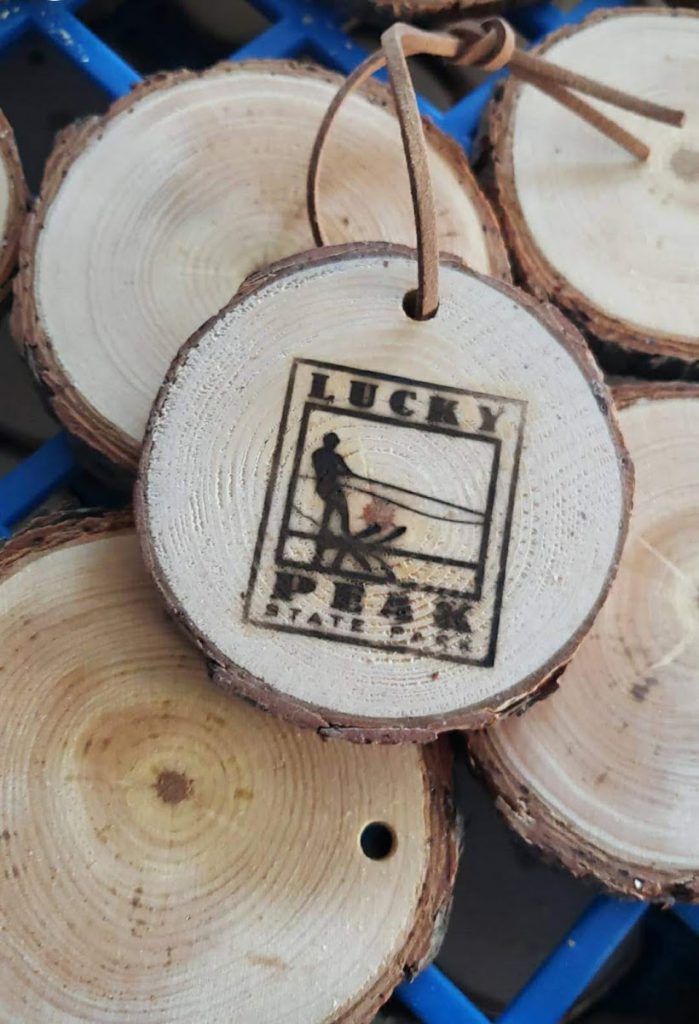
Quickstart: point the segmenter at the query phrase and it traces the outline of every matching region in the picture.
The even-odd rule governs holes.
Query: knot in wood
[[[164,803],[173,804],[178,804],[188,797],[191,793],[193,786],[192,780],[188,778],[180,772],[172,770],[163,770],[159,774],[155,784],[156,791],[159,797]]]

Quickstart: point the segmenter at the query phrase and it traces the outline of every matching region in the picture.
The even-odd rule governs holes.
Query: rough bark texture
[[[168,374],[152,412],[142,454],[141,469],[135,490],[135,507],[146,562],[164,597],[171,613],[209,658],[212,679],[229,692],[240,694],[269,711],[327,736],[336,736],[360,743],[428,742],[449,728],[478,729],[523,709],[555,689],[557,677],[584,638],[604,600],[622,554],[633,487],[633,472],[619,431],[614,408],[595,363],[580,335],[553,306],[543,307],[503,282],[488,282],[492,287],[505,294],[539,321],[572,358],[590,390],[612,440],[621,491],[622,514],[609,571],[597,597],[583,621],[555,653],[536,669],[487,700],[474,700],[457,709],[426,715],[377,718],[354,713],[347,714],[325,705],[308,702],[284,692],[230,660],[218,646],[216,638],[199,630],[189,610],[176,594],[157,554],[149,482],[156,436],[165,416],[169,396],[182,386],[178,378],[187,361],[220,320],[252,296],[262,301],[267,286],[305,271],[362,257],[387,257],[383,267],[388,267],[390,258],[409,256],[411,251],[394,246],[372,243],[363,245],[330,247],[284,261],[249,278],[231,305],[199,330],[181,350]],[[438,679],[443,663],[430,661],[431,679]],[[452,266],[479,279],[455,260],[443,260],[443,266]],[[298,319],[310,328],[305,312]],[[468,686],[468,673],[462,682]]]
[[[518,280],[540,299],[551,301],[562,307],[587,338],[605,368],[612,373],[627,373],[646,378],[679,378],[696,379],[699,374],[696,343],[685,335],[653,331],[607,313],[571,283],[540,249],[524,214],[517,190],[513,157],[513,138],[518,99],[524,87],[511,77],[498,91],[489,108],[484,154],[489,161],[484,170],[483,181],[497,208]],[[697,12],[681,8],[638,7],[594,12],[578,26],[567,26],[550,35],[531,51],[545,58],[553,46],[594,26],[639,15],[663,18],[684,17],[698,18]],[[632,129],[642,138],[650,122],[635,117]],[[619,110],[609,107],[608,116],[619,119]],[[570,227],[561,223],[561,232],[570,231]],[[673,96],[665,97],[672,106]]]
[[[9,288],[9,280],[15,268],[20,236],[29,197],[12,129],[4,114],[0,110],[0,160],[7,178],[8,193],[7,198],[7,210],[0,240],[0,301],[5,296]]]
[[[90,118],[67,129],[60,134],[46,168],[39,198],[27,219],[22,240],[12,320],[12,330],[53,412],[70,433],[94,453],[88,468],[97,468],[100,476],[121,487],[129,483],[137,467],[141,444],[95,408],[90,396],[80,391],[63,367],[60,349],[46,331],[37,302],[36,251],[48,214],[75,162],[89,146],[98,144],[102,134],[114,119],[156,91],[172,89],[181,83],[253,70],[280,77],[280,103],[284,97],[284,76],[313,77],[339,86],[342,77],[322,68],[285,61],[251,61],[238,64],[226,62],[200,74],[188,71],[158,74],[135,87],[130,94],[116,101],[103,116]],[[467,200],[477,209],[493,276],[510,279],[508,259],[495,216],[476,183],[463,152],[458,145],[428,122],[424,121],[429,148],[448,163]],[[394,109],[389,90],[379,83],[372,82],[359,93],[373,105]],[[297,211],[280,209],[280,225],[296,216]],[[231,246],[236,246],[235,224],[231,223]],[[260,239],[260,246],[274,245],[276,240]],[[332,189],[332,184],[324,179],[320,190]],[[183,336],[173,347],[174,355]]]
[[[449,910],[460,845],[460,827],[452,800],[451,753],[447,740],[422,748],[398,767],[399,750],[355,752],[273,723],[244,705],[214,699],[215,691],[198,683],[199,662],[164,621],[132,552],[133,525],[130,513],[71,513],[38,520],[8,542],[0,553],[0,588],[6,601],[5,628],[36,631],[28,640],[33,679],[25,687],[22,664],[4,663],[5,722],[14,735],[3,747],[5,789],[0,847],[2,903],[17,943],[5,959],[0,1009],[14,1019],[17,1000],[26,1002],[19,1015],[59,1021],[110,1020],[120,1006],[128,1020],[190,1020],[216,1005],[218,1020],[244,1013],[246,1020],[260,1020],[248,1003],[239,1004],[240,992],[280,987],[280,1010],[287,1021],[368,1022],[400,981],[411,977],[437,952]],[[302,862],[324,828],[329,828],[327,857],[313,864],[315,890],[345,851],[348,872],[360,870],[364,886],[392,886],[397,872],[417,875],[409,909],[399,886],[388,916],[407,914],[411,925],[399,924],[384,969],[367,962],[364,981],[333,1012],[319,1016],[306,1005],[308,971],[312,971],[312,942],[303,966],[280,962],[264,944],[254,947],[257,916],[250,917],[250,955],[237,945],[212,1002],[209,983],[182,989],[181,980],[217,943],[256,899],[264,921],[280,909],[278,866],[256,888],[249,873],[228,865],[226,847],[239,846],[243,865],[250,838],[262,844],[253,857],[268,857],[261,819],[243,842],[231,841],[227,816],[250,815],[255,799],[276,819],[289,814],[283,859],[299,857],[293,884],[282,890],[282,898],[298,899],[308,886]],[[74,638],[73,651],[57,634],[61,609],[43,611],[30,594],[17,597],[22,572],[31,568],[35,582],[43,558],[107,539],[127,545],[98,562],[81,562],[83,574],[72,573],[67,593],[76,614],[65,621]],[[383,862],[364,860],[356,839],[344,846],[341,804],[349,800],[348,812],[376,816],[369,794],[378,787],[391,790],[385,821],[397,814],[394,851]],[[250,789],[241,779],[252,764],[243,734],[232,753],[225,737],[258,722],[280,762],[256,773]],[[297,773],[311,773],[299,792],[308,799],[312,835],[292,823],[298,807],[274,805],[274,792]],[[120,595],[129,591],[142,610],[132,643],[112,629]],[[80,821],[74,832],[55,827],[44,849],[44,817],[36,805],[49,783],[52,807],[66,807],[64,822]],[[318,943],[332,941],[323,921],[307,919],[320,904],[309,895],[311,909],[282,907],[281,933],[300,919],[304,931],[322,928]],[[37,936],[27,909],[46,885],[53,898],[42,905],[49,926]],[[333,806],[314,772],[319,759],[338,781]],[[346,907],[338,890],[336,912],[348,925],[362,892],[349,893]],[[127,588],[119,590],[104,567],[118,558]],[[298,1012],[284,977],[298,969]],[[214,904],[231,917],[205,919],[197,936],[197,912],[215,914]],[[25,957],[43,965],[23,984]],[[66,920],[78,913],[80,939],[67,930]],[[86,587],[84,616],[78,615],[76,593]],[[29,794],[18,811],[15,786]],[[93,852],[87,885],[80,871]],[[227,785],[219,778],[234,753]],[[74,665],[67,679],[56,666],[64,663]],[[342,947],[327,954],[335,963],[343,959]],[[58,653],[56,659],[43,654],[42,641]],[[75,807],[92,808],[84,824]],[[44,692],[42,714],[30,711]],[[107,666],[115,656],[113,679]],[[42,632],[42,616],[52,619]]]
[[[650,774],[644,785],[643,770],[659,772],[653,763],[662,753],[662,767],[668,770],[667,798],[678,809],[684,788],[684,807],[689,808],[692,783],[685,776],[688,754],[673,767],[667,744],[667,723],[682,721],[688,738],[680,743],[692,742],[691,724],[696,718],[696,702],[687,696],[693,682],[681,689],[683,675],[670,675],[675,658],[659,651],[657,668],[643,669],[647,656],[643,643],[653,644],[643,627],[644,582],[650,583],[635,563],[636,575],[625,580],[628,602],[616,598],[616,587],[583,648],[563,672],[560,692],[545,709],[551,713],[567,686],[583,687],[597,680],[610,687],[607,707],[597,691],[590,696],[599,712],[598,736],[617,727],[637,753],[631,767],[626,746],[615,762],[597,761],[594,770],[589,767],[590,754],[580,755],[573,782],[556,788],[556,804],[541,792],[542,780],[563,772],[566,779],[573,778],[572,760],[555,773],[548,745],[570,735],[569,760],[595,742],[590,727],[570,720],[569,703],[557,717],[546,721],[525,715],[522,720],[466,736],[472,767],[485,782],[506,822],[547,860],[561,864],[577,877],[593,877],[612,891],[626,897],[663,902],[699,902],[699,855],[692,866],[673,861],[672,854],[643,851],[645,858],[632,856],[629,829],[636,826],[637,807],[629,802],[620,809],[617,795],[608,815],[618,812],[618,826],[613,829],[613,839],[592,839],[590,820],[600,788],[611,776],[638,787],[642,824],[658,821],[670,842],[675,832],[656,815],[657,790],[651,790]],[[682,383],[670,384],[635,382],[614,387],[615,402],[622,413],[643,402],[649,409],[646,446],[654,436],[652,410],[666,400],[685,399],[699,403],[699,387]],[[658,558],[659,571],[679,580],[691,569],[691,561],[676,562],[661,549],[659,554],[641,532],[634,534],[633,524],[616,585],[632,568],[642,546],[650,559]],[[639,517],[659,503],[661,464],[656,473],[637,470],[636,510]],[[561,801],[572,797],[571,784],[578,788],[591,809],[580,825],[567,810],[561,810]],[[625,607],[629,618],[621,643],[620,652],[616,652],[612,614],[621,615]],[[679,645],[674,651],[687,677],[691,679],[691,650]],[[676,458],[663,435],[656,440],[667,464]],[[609,662],[596,665],[596,652],[604,650],[596,635],[606,639]],[[696,485],[696,471],[688,465],[684,488]],[[640,485],[654,475],[656,492],[650,496]],[[612,669],[621,662],[627,666],[627,675],[615,676]],[[536,744],[540,762],[532,772],[532,744]],[[515,766],[514,759],[527,758],[525,774]],[[632,684],[620,697],[618,688],[627,677]],[[595,827],[603,831],[609,827],[595,818]],[[630,850],[619,853],[623,841]],[[654,544],[661,544],[649,528]]]
[[[483,779],[495,802],[496,807],[510,827],[547,862],[562,866],[577,878],[597,880],[609,890],[623,897],[654,901],[669,905],[675,902],[698,902],[697,872],[682,873],[661,871],[642,864],[620,863],[609,857],[608,852],[581,836],[571,832],[569,822],[554,813],[550,805],[532,793],[526,784],[517,781],[495,756],[484,735],[474,733],[468,739],[472,770]]]

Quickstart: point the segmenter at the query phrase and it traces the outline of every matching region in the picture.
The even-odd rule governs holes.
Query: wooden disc
[[[684,127],[667,126],[601,103],[599,108],[646,143],[652,151],[647,161],[641,163],[586,123],[531,86],[509,81],[491,119],[497,192],[513,254],[530,289],[561,304],[586,329],[600,339],[653,356],[673,356],[692,361],[699,359],[699,266],[696,242],[699,229],[699,22],[697,12],[642,8],[597,13],[578,26],[555,33],[534,51],[546,59],[623,90],[686,111]]]
[[[417,280],[412,250],[375,243],[313,251],[248,281],[235,301],[192,338],[173,364],[151,415],[136,502],[147,559],[171,609],[213,660],[218,682],[314,729],[338,729],[352,739],[425,739],[455,725],[477,726],[518,706],[566,662],[592,620],[613,575],[626,526],[630,472],[601,377],[579,336],[564,321],[514,290],[446,261],[441,270],[441,305],[435,318],[418,323],[403,312],[403,298]]]
[[[0,110],[0,299],[6,294],[9,286],[8,281],[15,267],[20,233],[26,210],[28,194],[12,129],[4,114]]]
[[[366,749],[321,741],[208,687],[202,660],[167,621],[141,563],[135,533],[124,515],[45,522],[8,543],[0,557],[3,745],[0,754],[0,886],[5,944],[0,966],[0,1016],[3,1020],[67,1022],[274,1022],[368,1021],[399,980],[428,956],[445,918],[456,864],[456,840],[449,790],[449,755],[443,746]]]
[[[306,210],[306,170],[318,125],[342,79],[317,67],[269,61],[220,65],[201,75],[186,72],[157,76],[114,104],[105,116],[73,129],[60,140],[46,171],[41,198],[24,236],[13,330],[27,348],[58,417],[71,432],[117,466],[135,471],[149,410],[171,360],[187,337],[232,297],[242,280],[252,271],[313,245]],[[414,244],[414,221],[399,127],[384,86],[376,85],[349,99],[331,136],[321,179],[323,214],[332,241],[387,239]],[[507,259],[494,216],[475,183],[461,149],[431,126],[427,127],[442,247],[482,271],[508,277]]]
[[[605,884],[626,894],[647,898],[699,899],[699,697],[696,678],[699,661],[699,616],[696,595],[699,566],[699,462],[695,440],[699,427],[699,389],[648,385],[620,390],[622,430],[635,465],[636,491],[629,536],[615,583],[593,629],[564,674],[558,692],[523,715],[468,739],[472,753],[488,776],[507,820],[528,841],[555,855],[576,874],[593,873]]]

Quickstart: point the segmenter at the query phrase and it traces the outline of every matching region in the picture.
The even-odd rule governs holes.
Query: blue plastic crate
[[[497,1024],[557,1024],[648,909],[646,903],[598,897],[500,1017]],[[0,8],[0,54],[27,31],[37,30],[113,98],[128,92],[141,77],[74,14],[85,0],[7,0]],[[348,74],[366,55],[343,31],[331,13],[309,0],[253,0],[254,4],[273,24],[230,57],[236,59],[291,57],[309,52],[324,64]],[[14,524],[38,506],[56,488],[69,482],[78,472],[66,435],[60,433],[0,480],[0,536],[8,536]],[[434,965],[413,980],[400,986],[396,994],[423,1024],[489,1024],[488,1018]],[[421,100],[422,110],[469,151],[483,110],[503,71],[491,77],[444,113]],[[524,35],[533,41],[563,25],[578,22],[596,8],[622,6],[626,0],[584,0],[565,14],[548,2],[521,9],[512,20]],[[686,924],[699,933],[699,907],[679,906],[674,910]]]

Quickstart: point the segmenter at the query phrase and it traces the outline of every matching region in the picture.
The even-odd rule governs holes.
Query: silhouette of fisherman
[[[351,554],[366,571],[371,571],[371,565],[358,549],[359,545],[351,532],[347,499],[343,489],[342,478],[354,476],[342,456],[335,451],[340,441],[336,433],[330,432],[323,435],[323,445],[312,453],[312,460],[316,481],[316,492],[325,505],[317,539],[314,562],[315,566],[321,566],[324,552],[328,547],[337,547],[337,553],[333,567],[339,569],[346,554]],[[337,544],[337,539],[330,528],[333,517],[339,518],[341,541]]]

